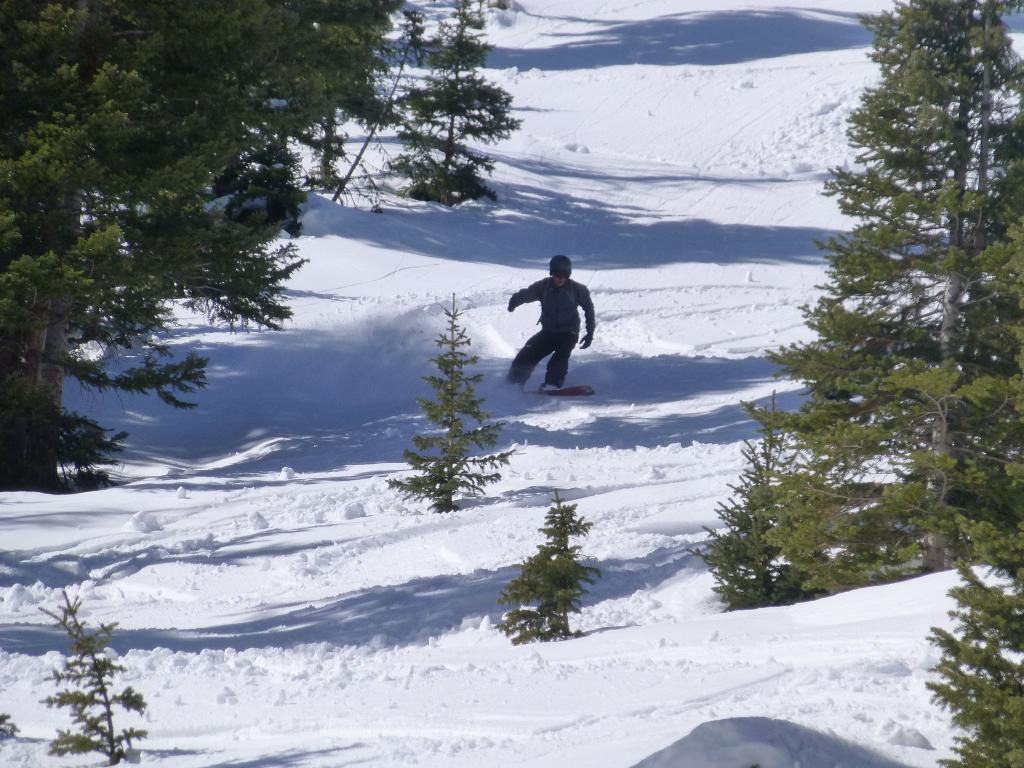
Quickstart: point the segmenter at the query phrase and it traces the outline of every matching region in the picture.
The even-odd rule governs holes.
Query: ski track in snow
[[[97,765],[96,758],[50,759],[45,742],[71,721],[41,704],[65,645],[38,609],[56,607],[62,588],[83,599],[87,622],[119,622],[114,646],[128,670],[121,680],[147,697],[143,763],[184,768],[215,766],[656,766],[795,765],[932,766],[951,754],[952,726],[925,689],[938,655],[926,640],[931,625],[946,625],[952,575],[942,574],[785,608],[722,613],[709,574],[694,553],[742,468],[742,441],[755,435],[739,401],[799,403],[799,385],[775,378],[768,351],[809,338],[800,313],[825,277],[815,244],[850,226],[821,192],[829,168],[854,164],[844,124],[875,75],[855,16],[891,7],[880,0],[823,0],[803,9],[762,0],[627,0],[514,0],[509,11],[490,10],[491,77],[510,92],[523,129],[493,149],[497,203],[470,203],[455,211],[387,196],[383,216],[312,197],[296,245],[309,262],[287,288],[295,317],[280,334],[233,334],[184,314],[171,345],[210,356],[209,385],[190,412],[172,412],[152,399],[68,391],[69,406],[131,435],[119,487],[78,496],[0,493],[0,706],[22,730],[19,738],[0,742],[0,764],[14,766]],[[400,455],[424,424],[415,402],[453,293],[485,377],[478,391],[515,454],[499,483],[452,515],[436,516],[387,487],[405,469]],[[574,622],[584,635],[569,642],[514,647],[494,628],[502,613],[495,598],[540,541],[538,530],[555,489],[594,524],[583,551],[602,571]],[[574,353],[570,379],[594,384],[597,397],[561,401],[510,390],[502,381],[509,359],[535,329],[536,307],[506,312],[507,295],[541,276],[554,252],[568,253],[594,296],[599,323],[593,348]]]

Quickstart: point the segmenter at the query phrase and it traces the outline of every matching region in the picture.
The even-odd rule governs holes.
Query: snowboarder
[[[508,302],[508,311],[512,312],[521,304],[538,301],[541,305],[540,331],[529,339],[513,360],[507,376],[509,382],[523,387],[537,365],[544,357],[551,355],[547,365],[545,379],[540,391],[556,390],[562,388],[567,373],[570,354],[579,339],[580,323],[578,308],[583,308],[586,324],[586,333],[578,345],[584,350],[592,344],[595,326],[595,314],[589,291],[585,285],[570,279],[573,264],[566,255],[556,255],[550,261],[549,270],[550,276],[514,293]]]

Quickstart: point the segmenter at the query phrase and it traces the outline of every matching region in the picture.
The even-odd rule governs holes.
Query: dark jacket
[[[537,301],[541,302],[541,312],[540,323],[544,331],[559,333],[569,332],[579,334],[581,324],[577,307],[583,309],[586,322],[586,333],[592,335],[595,328],[595,314],[588,287],[569,278],[561,288],[556,286],[552,278],[547,277],[513,294],[508,307],[512,309],[522,304]]]

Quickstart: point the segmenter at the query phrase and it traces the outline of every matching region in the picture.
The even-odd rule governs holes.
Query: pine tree
[[[737,485],[730,486],[734,496],[717,507],[725,530],[706,529],[710,539],[704,549],[696,552],[710,568],[715,580],[714,590],[721,598],[729,610],[752,608],[793,602],[803,596],[801,575],[781,558],[780,547],[769,540],[769,534],[774,528],[784,504],[778,485],[778,476],[786,464],[787,454],[784,434],[771,422],[776,413],[774,392],[769,408],[759,413],[761,439],[756,443],[745,441],[743,452],[746,466]],[[750,414],[758,413],[752,405],[744,404]]]
[[[292,140],[310,136],[314,125],[346,115],[375,114],[374,73],[385,65],[376,52],[388,31],[397,0],[227,0],[215,3],[53,1],[0,4],[0,246],[0,488],[54,490],[105,482],[107,465],[124,436],[108,434],[100,425],[63,409],[63,382],[76,378],[85,388],[154,394],[174,407],[189,407],[187,396],[205,385],[205,359],[193,353],[175,360],[165,339],[175,302],[231,325],[277,328],[290,316],[282,286],[301,263],[292,247],[272,244],[283,220],[295,219],[298,189],[288,172]],[[227,206],[215,204],[214,182],[237,163],[262,165],[263,179],[242,172]],[[250,216],[256,196],[266,197],[265,215]],[[275,161],[259,157],[270,150],[286,166],[283,178]],[[71,469],[63,484],[57,468]],[[117,372],[107,362],[122,361]]]
[[[64,381],[71,377],[90,389],[153,393],[172,406],[189,405],[183,398],[205,384],[205,359],[193,353],[175,361],[163,333],[172,321],[175,301],[227,324],[277,328],[291,313],[283,301],[283,283],[301,263],[291,248],[271,245],[278,228],[234,222],[212,203],[209,187],[231,160],[254,146],[255,137],[304,116],[276,107],[293,72],[294,55],[282,30],[295,20],[286,6],[269,0],[227,0],[215,3],[169,3],[153,0],[119,3],[84,1],[0,4],[0,243],[0,403],[15,396],[30,406],[25,416],[14,417],[0,407],[0,488],[59,489],[58,468],[69,451],[62,436],[80,437],[76,451],[110,442],[93,423],[82,436],[62,409]],[[107,362],[116,358],[125,365],[114,372]],[[97,475],[96,464],[86,464],[86,474]]]
[[[4,713],[0,713],[0,742],[4,739],[14,737],[18,732],[17,726],[12,722],[9,714]]]
[[[580,545],[570,542],[588,534],[593,524],[576,515],[577,505],[566,505],[556,491],[541,531],[548,539],[538,547],[537,553],[520,565],[520,575],[508,584],[499,598],[499,604],[515,606],[497,627],[517,645],[533,641],[545,641],[566,639],[580,634],[571,631],[568,614],[580,612],[580,599],[587,592],[583,584],[593,584],[600,575],[599,569],[580,562]]]
[[[393,25],[392,18],[402,4],[401,0],[316,0],[291,4],[295,20],[287,31],[293,38],[289,60],[289,87],[283,94],[289,115],[296,117],[288,136],[310,149],[315,163],[308,180],[312,188],[333,189],[340,183],[338,164],[347,161],[346,143],[349,138],[340,128],[351,120],[372,127],[386,110],[384,95],[380,93],[379,82],[391,69],[391,45],[388,38]]]
[[[789,562],[808,574],[808,587],[832,589],[947,567],[968,546],[961,527],[962,519],[985,519],[1013,531],[1024,510],[1023,487],[1013,485],[1003,467],[1024,447],[1024,422],[1010,405],[1020,343],[1012,331],[1023,311],[1014,291],[1012,226],[1023,214],[1022,67],[1012,48],[1003,16],[1019,4],[987,0],[911,0],[866,22],[876,34],[872,59],[880,66],[880,84],[867,90],[851,121],[850,140],[859,153],[855,170],[837,170],[828,186],[843,213],[859,221],[853,231],[824,245],[830,264],[825,296],[805,313],[817,340],[784,349],[773,357],[785,374],[806,384],[809,396],[800,410],[783,421],[798,460],[780,484],[788,506],[771,536]]]
[[[115,765],[124,760],[134,741],[145,738],[147,731],[131,728],[116,730],[114,724],[115,707],[141,715],[147,706],[142,696],[130,687],[116,693],[113,688],[114,676],[126,668],[113,660],[106,650],[116,624],[103,624],[95,631],[89,631],[79,617],[80,599],[72,601],[64,591],[64,603],[58,614],[43,610],[70,636],[72,656],[66,659],[62,670],[54,672],[52,678],[58,685],[67,683],[68,687],[45,699],[44,703],[51,707],[68,707],[79,731],[59,731],[58,736],[50,745],[50,753],[59,756],[97,752],[106,755],[109,765]]]
[[[520,121],[510,116],[511,96],[498,86],[485,80],[479,73],[492,47],[483,41],[484,18],[479,0],[457,0],[453,18],[442,23],[437,34],[429,43],[426,62],[431,70],[422,86],[411,89],[402,101],[408,117],[399,134],[408,151],[393,162],[392,168],[410,179],[406,193],[415,199],[434,201],[449,206],[484,196],[494,199],[494,193],[482,182],[481,173],[491,173],[494,163],[490,158],[470,147],[469,142],[493,143],[508,136],[519,127]]]
[[[931,639],[941,650],[943,655],[936,669],[941,681],[928,683],[935,700],[953,713],[953,722],[965,732],[957,737],[957,759],[942,761],[945,765],[957,768],[1024,768],[1024,639],[1024,527],[1011,537],[990,524],[971,527],[972,538],[982,560],[995,564],[993,578],[986,583],[975,570],[963,564],[960,568],[962,583],[950,591],[958,606],[950,614],[957,622],[954,632],[933,628]]]
[[[434,512],[450,512],[457,509],[456,496],[481,494],[485,486],[500,480],[500,473],[492,470],[509,463],[513,450],[475,457],[469,455],[470,448],[487,449],[497,444],[502,423],[486,424],[488,414],[482,410],[483,400],[475,396],[475,388],[483,378],[482,374],[469,375],[466,370],[479,359],[465,351],[472,343],[459,322],[460,314],[453,294],[451,310],[444,310],[449,326],[434,341],[442,351],[431,359],[439,374],[423,378],[434,390],[436,400],[419,398],[418,402],[429,423],[439,428],[439,434],[413,436],[414,450],[404,450],[403,456],[417,474],[407,479],[389,481],[389,485],[408,496],[430,501]],[[468,429],[467,420],[475,421],[479,425]]]
[[[399,124],[400,120],[396,115],[395,108],[400,88],[406,76],[406,72],[409,67],[422,64],[425,51],[423,13],[414,9],[404,9],[400,35],[396,43],[388,48],[389,58],[395,62],[386,74],[389,79],[380,99],[379,108],[365,119],[367,130],[362,143],[354,156],[350,159],[348,169],[337,182],[332,201],[337,202],[349,189],[357,170],[363,168],[363,159],[367,150],[376,139],[378,132],[386,126]]]
[[[260,147],[245,151],[232,161],[213,185],[214,194],[225,200],[224,211],[232,221],[274,225],[295,237],[301,232],[300,207],[306,200],[306,193],[301,189],[299,178],[300,163],[297,154],[279,139],[271,137],[266,139]]]

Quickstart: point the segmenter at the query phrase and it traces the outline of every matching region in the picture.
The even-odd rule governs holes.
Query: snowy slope
[[[856,15],[890,6],[875,0],[823,1],[801,8],[764,1],[524,0],[491,15],[492,77],[512,93],[523,129],[495,149],[497,201],[448,209],[387,197],[382,215],[311,199],[297,246],[310,262],[288,286],[295,317],[283,333],[234,334],[185,316],[172,344],[210,356],[209,384],[192,412],[172,412],[150,399],[71,392],[72,406],[131,434],[120,487],[71,497],[0,493],[0,706],[21,728],[20,738],[0,743],[0,765],[97,765],[99,758],[51,759],[45,743],[69,719],[41,704],[64,644],[38,609],[56,606],[62,587],[82,597],[89,622],[119,621],[115,645],[149,706],[142,762],[170,766],[701,766],[933,766],[951,751],[950,719],[932,705],[925,685],[937,655],[926,639],[931,626],[947,624],[949,573],[786,608],[722,614],[701,561],[690,554],[741,469],[741,441],[754,433],[738,402],[778,395],[784,407],[798,403],[798,387],[774,378],[765,350],[806,338],[799,306],[813,299],[825,273],[813,242],[849,226],[821,191],[828,167],[852,163],[843,124],[875,74]],[[386,487],[422,422],[416,403],[445,307],[456,294],[485,379],[479,391],[516,453],[500,484],[455,514],[438,517]],[[496,629],[497,595],[540,541],[539,526],[556,488],[595,524],[583,550],[603,572],[575,623],[586,635],[570,642],[514,647]],[[506,312],[507,295],[539,277],[555,252],[569,253],[595,298],[599,326],[593,348],[574,353],[570,379],[595,384],[597,397],[563,402],[509,390],[501,380],[510,358],[535,327],[535,307]]]

